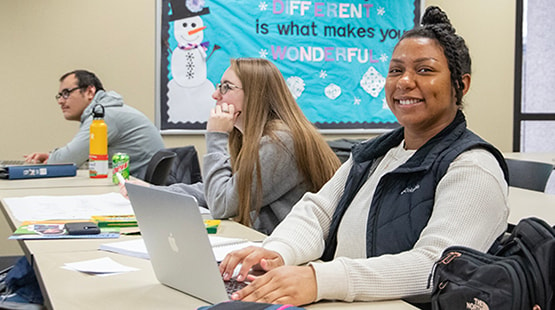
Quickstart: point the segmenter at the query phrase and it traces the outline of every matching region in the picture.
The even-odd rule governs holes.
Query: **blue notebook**
[[[77,166],[72,163],[63,163],[59,164],[37,164],[5,166],[0,168],[0,178],[13,180],[17,179],[50,178],[55,177],[67,177],[76,176],[77,170]]]

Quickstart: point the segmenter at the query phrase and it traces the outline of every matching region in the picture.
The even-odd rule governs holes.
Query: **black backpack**
[[[493,310],[500,309],[507,310],[516,309],[551,310],[555,309],[554,291],[555,279],[555,229],[539,218],[527,218],[522,220],[508,233],[497,241],[487,253],[460,246],[453,246],[446,249],[441,259],[434,264],[433,276],[432,309],[486,309]]]

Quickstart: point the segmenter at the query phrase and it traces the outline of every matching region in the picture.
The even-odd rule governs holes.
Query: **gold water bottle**
[[[104,120],[104,107],[97,103],[93,108],[93,120],[90,126],[89,162],[89,174],[90,178],[108,178],[108,151],[107,126]]]

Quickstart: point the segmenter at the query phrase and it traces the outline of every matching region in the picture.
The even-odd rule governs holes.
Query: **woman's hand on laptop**
[[[247,280],[252,282],[249,285],[231,295],[231,300],[240,300],[252,302],[259,302],[279,304],[290,304],[298,306],[308,304],[316,301],[317,295],[317,286],[315,273],[311,266],[281,266],[281,267],[273,269],[263,275],[258,277],[249,275]]]
[[[220,271],[224,280],[226,281],[230,280],[236,267],[240,264],[242,265],[237,276],[237,281],[244,281],[247,277],[248,274],[251,269],[268,271],[284,265],[284,262],[280,254],[276,252],[256,246],[250,246],[242,249],[230,252],[219,265]]]

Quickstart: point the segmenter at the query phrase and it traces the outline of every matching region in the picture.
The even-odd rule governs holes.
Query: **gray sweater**
[[[143,113],[125,104],[121,96],[115,92],[97,91],[93,100],[81,115],[81,122],[79,131],[68,144],[51,152],[47,163],[73,162],[79,167],[89,159],[89,129],[92,122],[92,109],[95,104],[100,103],[105,107],[105,115],[104,119],[108,128],[108,152],[110,163],[113,154],[120,152],[127,153],[130,157],[130,173],[137,178],[143,178],[148,164],[153,154],[164,147],[163,141],[158,129],[154,125]]]
[[[251,217],[254,221],[252,228],[269,235],[291,210],[292,206],[300,199],[307,190],[303,177],[297,167],[294,154],[294,147],[292,137],[289,132],[279,130],[276,134],[283,144],[277,143],[266,135],[261,139],[259,151],[261,166],[262,190],[263,190],[262,205],[257,218],[255,209],[251,213]],[[192,185],[182,184],[175,184],[168,187],[170,191],[185,193],[196,197],[201,206],[207,206],[214,218],[223,219],[237,216],[239,208],[238,195],[236,180],[237,176],[233,174],[228,149],[228,133],[208,132],[206,136],[207,152],[203,158],[203,183],[197,183]],[[253,184],[253,191],[257,185]]]

